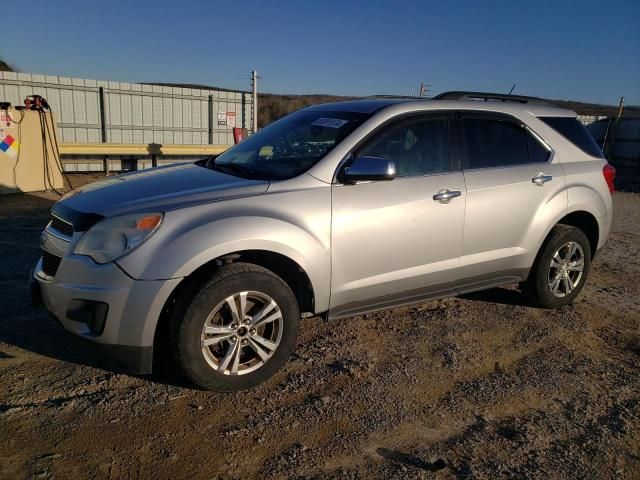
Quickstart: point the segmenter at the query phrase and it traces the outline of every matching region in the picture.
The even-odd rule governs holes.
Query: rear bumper
[[[599,230],[598,244],[596,250],[593,254],[594,260],[599,253],[600,253],[607,243],[611,232],[613,220],[613,210],[614,209],[610,208],[605,215],[601,216],[596,219],[598,224]]]
[[[91,351],[96,353],[115,369],[131,373],[146,374],[152,372],[153,345],[155,330],[159,316],[168,298],[181,279],[142,281],[131,279],[114,264],[98,265],[86,257],[70,256],[64,258],[54,279],[47,276],[41,271],[41,260],[37,265],[30,279],[31,296],[34,307],[43,307],[55,321],[65,330],[84,340],[90,345]],[[100,315],[99,328],[95,328],[92,315]],[[91,305],[106,306],[97,310],[97,314],[91,309]],[[78,304],[90,306],[86,309],[78,308]]]

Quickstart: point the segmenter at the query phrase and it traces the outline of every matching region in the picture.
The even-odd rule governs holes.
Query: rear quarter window
[[[574,117],[538,117],[544,122],[555,130],[576,146],[588,154],[600,158],[604,158],[602,151],[588,130]]]

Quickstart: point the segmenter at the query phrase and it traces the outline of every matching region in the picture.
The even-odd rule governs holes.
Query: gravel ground
[[[267,383],[251,391],[231,395],[196,391],[168,371],[147,378],[106,371],[89,350],[53,325],[44,314],[30,311],[27,284],[29,270],[37,261],[39,232],[44,227],[54,196],[45,194],[0,196],[0,287],[0,478],[208,478],[498,478],[640,478],[640,194],[615,194],[616,219],[610,241],[595,263],[587,286],[575,304],[553,312],[526,307],[515,286],[342,320],[303,319],[297,350],[285,368]]]

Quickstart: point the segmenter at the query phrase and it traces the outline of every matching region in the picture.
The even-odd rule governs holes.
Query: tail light
[[[616,175],[616,168],[611,165],[607,163],[603,168],[603,175],[611,193],[615,192],[615,187],[614,183]]]

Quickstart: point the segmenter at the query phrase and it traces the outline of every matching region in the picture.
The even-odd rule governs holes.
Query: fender
[[[603,176],[602,169],[608,162],[601,160],[594,160],[563,163],[563,167],[565,171],[569,202],[569,213],[576,211],[585,211],[593,215],[598,221],[600,229],[600,235],[606,242],[610,221],[612,220],[613,204],[611,194]]]
[[[594,216],[597,222],[599,232],[597,249],[602,248],[608,239],[613,219],[613,202],[611,194],[602,174],[602,168],[607,162],[603,160],[599,162],[592,161],[568,163],[564,166],[566,173],[566,180],[569,202],[569,213],[577,211],[585,211]]]
[[[529,270],[532,266],[545,240],[548,236],[550,232],[557,223],[568,214],[567,208],[566,207],[562,209],[557,209],[551,212],[545,212],[544,219],[547,223],[542,223],[545,227],[535,235],[535,247],[528,252],[526,263]],[[530,229],[529,234],[532,234]]]
[[[116,262],[132,278],[142,280],[161,280],[187,277],[201,266],[222,256],[245,250],[262,250],[281,254],[296,262],[307,274],[313,287],[317,311],[328,308],[330,281],[330,187],[316,188],[305,191],[304,216],[300,215],[300,195],[298,190],[295,203],[290,198],[295,192],[287,191],[241,199],[234,199],[212,204],[195,205],[188,208],[165,212],[163,224],[153,236],[138,248]]]
[[[597,219],[603,217],[608,214],[609,207],[605,201],[601,193],[594,188],[588,185],[578,184],[568,185],[569,206],[568,213],[576,211],[585,211],[592,214]]]
[[[524,233],[520,244],[524,246],[527,252],[524,258],[524,263],[523,268],[530,269],[544,241],[553,227],[568,213],[568,200],[566,190],[563,188],[559,190],[544,203],[540,204],[528,228]]]
[[[543,222],[547,222],[542,234],[537,237],[536,247],[530,262],[532,264],[543,243],[548,236],[550,232],[563,218],[572,213],[577,212],[586,212],[593,215],[599,226],[599,236],[598,247],[601,247],[606,241],[609,231],[609,223],[604,220],[610,218],[607,214],[607,207],[602,197],[597,191],[586,186],[575,186],[572,188],[568,189],[569,203],[568,207],[564,211],[554,209],[551,216],[544,215]],[[549,206],[542,207],[543,212]]]

